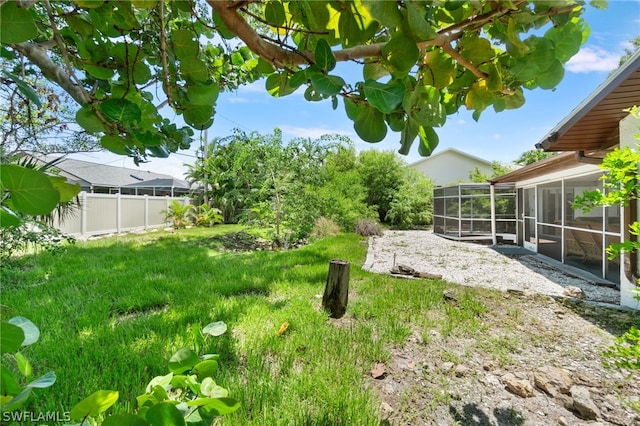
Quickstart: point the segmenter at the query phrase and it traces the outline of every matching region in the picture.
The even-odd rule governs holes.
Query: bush
[[[338,234],[340,231],[340,227],[330,219],[328,219],[322,216],[317,219],[311,234],[314,237],[322,238],[332,236]]]
[[[55,228],[41,221],[28,220],[17,226],[12,226],[0,228],[0,260],[4,263],[10,259],[13,255],[26,252],[32,249],[36,251],[40,249],[47,251],[53,252],[61,249],[65,243],[75,243],[75,238],[67,235]]]
[[[397,192],[394,194],[393,199],[390,204],[390,208],[385,219],[393,226],[402,229],[408,229],[426,226],[432,224],[433,202],[433,181],[414,168],[406,168],[405,171],[404,181]]]
[[[370,219],[361,219],[356,222],[355,228],[355,232],[360,235],[365,236],[383,236],[383,230],[380,224]]]

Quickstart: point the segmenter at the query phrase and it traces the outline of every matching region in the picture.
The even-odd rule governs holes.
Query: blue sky
[[[436,153],[448,148],[454,148],[490,161],[512,162],[522,153],[533,148],[547,133],[605,80],[610,71],[616,68],[620,57],[631,40],[640,35],[640,0],[609,0],[609,7],[604,11],[587,6],[585,18],[591,27],[591,36],[578,54],[569,62],[564,79],[555,90],[525,90],[526,104],[519,109],[494,113],[491,108],[485,110],[477,123],[463,107],[456,115],[449,116],[444,127],[437,129],[440,139]],[[219,96],[214,124],[208,131],[208,138],[228,136],[235,127],[247,132],[255,131],[265,134],[273,132],[276,127],[282,130],[285,141],[295,137],[317,138],[323,134],[334,133],[350,136],[358,150],[374,149],[398,151],[400,135],[390,131],[384,141],[374,144],[361,141],[353,129],[353,123],[346,117],[342,101],[337,110],[333,111],[330,101],[306,102],[300,92],[281,98],[273,98],[264,90],[264,80],[230,93],[224,93]],[[191,150],[173,154],[167,159],[152,158],[150,162],[141,165],[140,169],[182,177],[185,169],[182,163],[193,163],[198,146],[195,142]],[[131,159],[107,153],[93,154],[74,154],[73,158],[121,167],[136,168]],[[420,160],[415,143],[411,153],[404,158],[408,164]]]

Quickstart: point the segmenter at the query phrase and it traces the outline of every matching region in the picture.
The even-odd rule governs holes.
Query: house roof
[[[429,162],[438,157],[452,153],[461,156],[466,157],[474,161],[482,163],[488,166],[492,165],[491,161],[486,160],[464,152],[454,148],[448,148],[429,157],[424,158],[417,161],[408,165],[412,167],[425,162]]]
[[[511,172],[489,180],[491,184],[504,183],[509,183],[518,182],[543,175],[575,167],[581,165],[580,157],[574,152],[564,152],[537,162],[533,163]]]
[[[629,115],[624,110],[636,105],[640,105],[640,49],[619,68],[613,73],[588,97],[557,125],[536,146],[547,151],[600,151],[610,148],[618,143],[619,135],[618,125],[621,119]]]
[[[86,185],[105,187],[169,187],[189,189],[190,187],[186,181],[175,178],[173,176],[146,171],[138,169],[133,169],[113,166],[73,159],[65,158],[57,162],[54,166],[70,179]],[[39,157],[39,160],[48,162],[55,158],[54,156]]]

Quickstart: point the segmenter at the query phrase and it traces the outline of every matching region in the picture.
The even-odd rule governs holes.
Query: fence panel
[[[176,200],[183,204],[192,203],[191,199],[184,197],[134,196],[115,194],[99,194],[83,192],[79,194],[80,206],[62,222],[55,221],[54,225],[63,232],[70,235],[85,237],[95,235],[166,226],[165,214],[160,212],[166,211],[170,202]]]

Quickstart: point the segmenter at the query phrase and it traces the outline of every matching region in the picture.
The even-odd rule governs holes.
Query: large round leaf
[[[315,72],[310,75],[310,79],[312,84],[315,89],[323,95],[327,96],[331,96],[339,94],[342,89],[346,84],[344,80],[340,76],[327,75],[323,73],[319,72]]]
[[[187,105],[184,111],[184,119],[187,124],[196,128],[200,129],[204,129],[210,127],[213,123],[212,118],[214,114],[213,105]]]
[[[195,39],[195,35],[192,31],[185,29],[176,29],[171,32],[171,37],[173,44],[173,51],[179,59],[194,58],[196,57],[199,51],[199,44]]]
[[[400,73],[408,73],[418,60],[420,56],[420,52],[414,41],[399,33],[396,33],[390,41],[386,43],[382,49],[382,53],[385,59]]]
[[[382,115],[377,109],[371,107],[367,107],[361,109],[354,122],[354,128],[359,137],[368,142],[380,142],[385,138],[387,131],[387,127]]]
[[[225,415],[233,412],[240,408],[240,403],[233,399],[229,398],[199,398],[186,404],[192,406],[200,406],[200,409],[208,415]]]
[[[65,177],[57,176],[49,176],[49,180],[50,180],[54,188],[59,192],[60,196],[60,202],[69,202],[80,192],[81,188],[80,184],[73,184],[68,182]]]
[[[122,155],[129,155],[130,151],[127,145],[127,141],[121,138],[108,135],[104,135],[100,140],[100,145],[104,148],[114,153]]]
[[[319,39],[316,45],[315,52],[315,62],[318,67],[323,71],[328,72],[334,69],[336,65],[336,59],[334,55],[328,42],[324,39]]]
[[[10,318],[9,323],[10,323],[21,328],[24,333],[24,340],[22,344],[24,346],[30,345],[34,343],[38,340],[40,335],[40,331],[34,323],[27,319],[20,316]]]
[[[265,85],[268,93],[275,97],[280,97],[285,96],[294,92],[296,88],[291,86],[288,81],[287,73],[275,73],[267,77]]]
[[[18,351],[21,347],[25,337],[22,329],[17,326],[4,321],[0,322],[0,350],[2,354],[9,353],[14,353]]]
[[[0,206],[0,227],[18,226],[20,224],[20,220],[18,216],[11,210],[4,206]]]
[[[172,373],[179,374],[183,373],[191,369],[200,362],[200,361],[196,353],[192,350],[188,348],[181,348],[170,358],[169,363],[169,369]]]
[[[180,70],[182,77],[189,81],[194,82],[206,82],[209,77],[208,70],[206,64],[201,60],[197,58],[193,57],[189,57],[181,60],[180,66]]]
[[[41,172],[16,165],[9,164],[0,166],[0,185],[6,190],[10,192],[14,208],[18,211],[30,215],[45,215],[51,212],[56,206],[60,199],[60,195],[57,190],[53,187],[47,175]]]
[[[100,109],[106,118],[114,122],[126,124],[139,122],[142,114],[139,106],[131,101],[124,99],[110,99],[100,103]]]
[[[32,388],[46,388],[52,386],[56,380],[56,376],[54,372],[49,372],[37,379],[25,385],[25,387]]]
[[[17,1],[9,1],[0,6],[0,36],[1,43],[20,43],[32,39],[38,35],[38,30],[29,12],[26,7],[20,7]]]
[[[117,401],[119,394],[117,391],[107,390],[100,390],[95,392],[75,405],[71,410],[69,414],[72,420],[81,420],[88,416],[95,417],[104,412],[109,408]]]
[[[393,80],[386,84],[372,80],[364,81],[363,89],[369,103],[383,113],[390,113],[396,111],[401,104],[405,93],[405,87],[403,83],[397,80]]]
[[[215,83],[211,83],[205,84],[201,84],[189,86],[187,90],[187,96],[191,105],[214,105],[218,97],[219,91],[219,86]]]
[[[146,414],[146,419],[154,426],[185,426],[185,421],[183,415],[173,404],[164,401],[163,403],[157,404],[151,407]]]
[[[84,106],[76,112],[76,121],[83,129],[89,133],[96,133],[104,131],[104,126],[102,122],[95,113],[89,106]]]
[[[227,330],[227,324],[222,321],[216,321],[218,322],[213,322],[209,324],[203,328],[203,332],[204,334],[208,334],[216,337],[221,335],[225,333]]]

